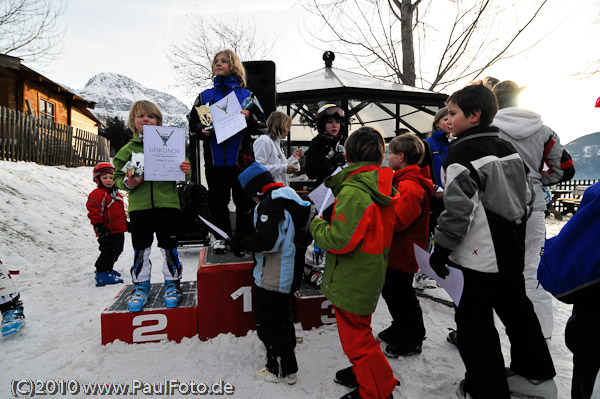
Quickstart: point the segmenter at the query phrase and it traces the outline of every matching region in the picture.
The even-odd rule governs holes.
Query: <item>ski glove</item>
[[[332,160],[332,165],[336,166],[342,166],[346,164],[346,159],[343,153],[339,152],[337,152],[333,155]]]
[[[434,250],[429,259],[429,263],[431,267],[440,278],[445,279],[449,275],[449,271],[446,265],[448,262],[448,258],[452,251],[443,247],[435,243]]]
[[[104,223],[98,223],[94,225],[94,229],[97,235],[97,237],[99,241],[107,237],[111,234]]]
[[[234,233],[229,243],[229,244],[231,251],[235,256],[239,257],[243,257],[245,254],[242,241],[243,237],[243,235],[238,233]]]

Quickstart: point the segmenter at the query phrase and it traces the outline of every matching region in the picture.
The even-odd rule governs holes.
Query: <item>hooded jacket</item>
[[[132,190],[125,186],[124,181],[126,173],[122,170],[124,166],[132,157],[132,153],[143,153],[143,141],[137,136],[128,142],[115,156],[113,163],[115,168],[114,181],[116,186],[120,189],[129,192],[128,212],[158,208],[173,208],[180,209],[179,195],[175,181],[144,181]],[[191,174],[187,174],[185,180],[189,180]]]
[[[289,294],[298,288],[304,265],[300,265],[297,258],[303,261],[306,244],[302,242],[302,235],[307,236],[306,231],[311,209],[310,202],[302,200],[294,190],[288,187],[281,187],[266,193],[254,210],[254,221],[255,231],[242,239],[242,247],[253,252],[255,263],[253,270],[254,281],[257,286],[266,290]]]
[[[514,144],[521,157],[529,168],[533,180],[536,197],[533,210],[546,211],[546,206],[543,193],[543,186],[547,186],[570,180],[575,175],[575,170],[571,156],[560,143],[559,138],[553,130],[543,124],[540,115],[528,110],[515,107],[499,109],[492,124],[500,129],[499,137],[509,141]]]
[[[429,201],[433,194],[433,187],[428,168],[421,168],[417,165],[411,165],[394,173],[393,186],[398,192],[398,198],[395,202],[396,220],[392,243],[389,253],[388,267],[397,270],[407,273],[415,273],[419,270],[415,257],[413,243],[424,249],[427,244],[430,207]]]
[[[446,133],[442,130],[432,132],[431,137],[426,138],[425,140],[429,145],[431,153],[432,162],[432,166],[435,174],[435,178],[436,184],[441,186],[441,171],[444,160],[448,157],[448,141],[446,135]]]
[[[123,199],[120,193],[114,188],[98,187],[89,194],[86,206],[91,224],[95,225],[99,223],[103,223],[111,234],[123,233],[127,231],[126,216]]]
[[[188,117],[190,133],[203,142],[204,157],[206,166],[233,166],[240,165],[244,167],[248,164],[253,157],[252,140],[251,135],[260,133],[255,130],[258,126],[260,118],[264,123],[264,115],[256,116],[251,113],[248,121],[248,127],[222,142],[217,144],[216,134],[212,133],[208,136],[201,133],[203,127],[199,120],[199,117],[195,107],[207,103],[211,105],[219,101],[233,91],[241,105],[248,96],[253,95],[251,91],[239,86],[239,82],[235,76],[216,76],[214,79],[214,87],[201,92],[196,99]]]
[[[445,209],[438,219],[434,240],[435,244],[452,251],[449,259],[463,267],[485,273],[522,273],[524,268],[525,238],[525,221],[528,216],[528,206],[531,201],[531,180],[528,175],[526,166],[513,145],[509,142],[498,137],[498,129],[493,126],[477,126],[464,131],[460,136],[449,145],[449,154],[443,166],[442,175],[445,184],[444,197]]]
[[[393,202],[397,193],[392,187],[393,171],[368,162],[358,162],[350,165],[335,175],[327,178],[323,184],[332,189],[335,199],[331,221],[317,218],[312,221],[310,228],[314,240],[318,247],[328,250],[321,289],[323,293],[336,307],[357,315],[369,315],[374,312],[384,283],[394,226],[395,210]]]

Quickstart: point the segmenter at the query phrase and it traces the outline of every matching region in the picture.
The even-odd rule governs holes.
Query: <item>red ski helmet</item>
[[[105,162],[101,162],[96,165],[93,171],[93,179],[97,184],[101,185],[101,181],[100,176],[110,173],[114,175],[115,169],[111,163]]]
[[[325,127],[328,117],[334,117],[340,120],[342,128],[345,126],[345,114],[344,110],[340,107],[334,104],[326,104],[319,108],[315,117],[317,128],[320,134],[321,133],[325,132]]]

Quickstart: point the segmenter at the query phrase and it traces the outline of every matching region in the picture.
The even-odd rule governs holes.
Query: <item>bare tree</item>
[[[242,61],[247,61],[257,59],[264,59],[270,52],[274,43],[274,39],[269,40],[257,38],[255,20],[246,17],[242,19],[237,16],[229,16],[222,20],[213,19],[209,21],[198,12],[189,17],[191,26],[189,35],[183,43],[172,43],[168,52],[168,57],[177,74],[179,86],[192,90],[212,86],[212,59],[217,52],[224,49],[230,49],[237,53]]]
[[[0,53],[16,56],[28,61],[44,62],[53,58],[60,50],[61,39],[64,35],[64,29],[60,23],[60,18],[66,9],[63,0],[0,0]]]
[[[369,75],[409,85],[440,90],[460,80],[479,78],[485,70],[499,61],[517,54],[508,52],[542,10],[547,0],[520,1],[518,7],[512,2],[501,0],[449,0],[443,1],[418,0],[303,0],[304,8],[321,22],[316,29],[304,24],[314,46],[329,50],[333,49]],[[528,48],[536,44],[531,42]],[[527,50],[522,47],[518,51]]]

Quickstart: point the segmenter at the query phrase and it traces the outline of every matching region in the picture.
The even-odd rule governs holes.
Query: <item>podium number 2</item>
[[[243,298],[243,312],[252,312],[252,286],[243,286],[238,289],[230,295],[233,300],[237,300],[241,295]]]
[[[134,328],[132,338],[133,342],[142,342],[162,340],[167,340],[167,334],[147,334],[153,332],[164,331],[167,326],[167,316],[163,314],[149,314],[145,315],[140,315],[133,318],[132,323],[133,326],[140,326],[142,327]],[[157,323],[150,325],[142,326],[142,324],[147,321],[154,321]]]

